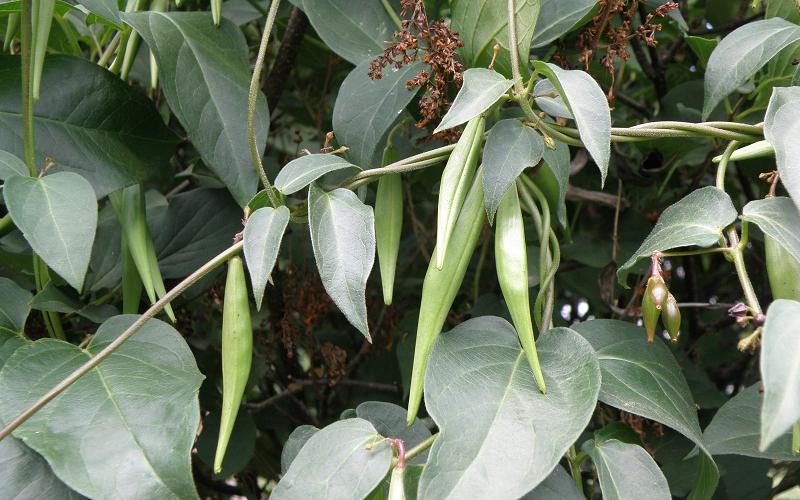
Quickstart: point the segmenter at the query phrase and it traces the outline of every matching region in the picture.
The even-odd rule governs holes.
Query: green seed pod
[[[676,300],[673,295],[669,293],[663,308],[663,315],[662,319],[665,327],[673,342],[677,340],[680,333],[681,317],[681,313]]]
[[[32,26],[31,55],[31,89],[33,100],[38,100],[40,91],[40,86],[45,56],[47,50],[48,42],[53,16],[55,4],[55,0],[34,0],[32,4],[31,16]]]
[[[661,314],[661,310],[657,308],[651,294],[646,292],[643,296],[641,308],[643,321],[647,334],[647,340],[651,343],[654,341],[655,333],[659,318]]]
[[[454,229],[467,193],[471,186],[478,160],[480,147],[482,143],[485,124],[484,116],[478,116],[469,121],[456,146],[450,155],[442,174],[439,191],[437,223],[437,238],[436,245],[438,249],[435,264],[438,269],[442,269],[450,239]]]
[[[775,240],[765,234],[764,236],[766,265],[768,277],[774,299],[786,299],[800,301],[800,263]]]
[[[211,0],[211,4],[212,18],[215,25],[219,26],[221,19],[222,0]]]
[[[377,252],[383,292],[384,302],[387,306],[392,304],[393,290],[397,259],[400,243],[403,221],[403,199],[402,180],[400,174],[383,175],[379,180],[374,211]],[[387,146],[384,152],[383,165],[393,163],[397,157],[396,149],[392,146]]]
[[[405,467],[395,466],[391,473],[390,480],[389,491],[387,496],[387,500],[405,500],[406,496],[404,486],[404,479]]]
[[[534,337],[533,323],[531,317],[528,278],[527,251],[522,213],[516,184],[513,184],[503,196],[496,212],[495,235],[495,255],[497,276],[503,295],[538,387],[543,394],[547,392],[537,353]]]
[[[11,43],[16,35],[19,27],[20,16],[20,12],[12,12],[8,14],[7,21],[6,29],[4,37],[3,50],[5,51],[9,51],[11,47]]]
[[[123,296],[123,303],[122,310],[123,314],[138,314],[143,285],[134,261],[127,246],[127,241],[124,236],[121,240],[121,251],[122,269],[121,284]]]
[[[436,246],[423,283],[410,388],[407,422],[410,426],[416,417],[423,395],[423,385],[425,370],[429,354],[445,322],[462,282],[484,224],[485,219],[482,177],[479,170],[474,182],[467,195],[456,225],[457,230],[453,234],[450,251],[442,269],[436,267],[436,255],[440,250]]]
[[[248,293],[243,264],[241,257],[235,256],[229,262],[223,302],[222,351],[223,397],[219,435],[214,462],[214,473],[220,472],[227,447],[249,376],[252,361],[253,339]]]

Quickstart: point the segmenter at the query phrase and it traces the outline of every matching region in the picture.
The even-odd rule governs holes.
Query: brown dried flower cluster
[[[633,20],[639,6],[638,0],[599,0],[600,9],[591,22],[578,36],[577,49],[581,51],[579,60],[587,72],[591,61],[600,48],[606,49],[601,62],[608,72],[612,82],[608,92],[608,100],[614,100],[613,87],[615,75],[615,64],[617,59],[627,62],[631,55],[627,47],[631,39],[639,39],[652,48],[658,45],[654,35],[662,28],[661,24],[653,23],[656,19],[665,17],[670,11],[679,8],[678,3],[670,1],[663,4],[647,15],[641,24],[634,29]]]
[[[423,0],[401,0],[401,15],[404,19],[401,25],[401,30],[394,33],[394,40],[389,42],[382,55],[371,62],[369,76],[374,79],[380,79],[385,66],[392,66],[398,69],[419,59],[419,52],[423,51],[422,60],[429,68],[422,70],[405,84],[408,89],[424,87],[426,91],[419,103],[421,118],[415,125],[422,129],[442,115],[449,103],[448,94],[448,85],[452,83],[459,87],[462,82],[463,64],[457,60],[457,49],[464,45],[457,32],[452,30],[443,19],[429,24]]]

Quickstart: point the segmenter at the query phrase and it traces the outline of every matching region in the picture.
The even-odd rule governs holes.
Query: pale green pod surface
[[[405,467],[401,467],[395,466],[392,471],[390,478],[389,493],[388,491],[387,500],[406,500],[404,481],[405,477]]]
[[[387,306],[392,303],[394,282],[403,221],[403,201],[402,180],[400,174],[389,174],[381,177],[378,184],[374,213],[377,250],[384,302]]]
[[[32,2],[32,43],[31,52],[32,56],[31,61],[32,66],[31,71],[31,90],[33,99],[38,100],[43,67],[55,5],[55,0],[36,0]]]
[[[514,325],[541,393],[546,393],[545,383],[540,366],[534,338],[534,332],[530,309],[528,277],[527,251],[525,239],[524,224],[516,184],[513,184],[504,195],[497,209],[495,227],[495,257],[498,280]]]
[[[438,200],[437,231],[437,238],[436,245],[439,250],[436,256],[435,264],[438,269],[442,269],[450,239],[456,224],[466,196],[472,184],[482,142],[485,123],[483,116],[479,116],[470,120],[450,156],[443,171],[440,184]]]
[[[441,331],[464,277],[482,229],[485,219],[482,175],[475,175],[475,181],[469,191],[458,219],[451,243],[451,249],[440,270],[436,265],[436,255],[440,250],[436,246],[423,283],[410,388],[407,420],[410,425],[416,417],[422,399],[424,378],[428,357],[438,336]]]
[[[673,341],[677,341],[680,332],[681,318],[681,313],[676,300],[672,294],[669,293],[664,306],[662,320],[667,331]]]
[[[211,4],[212,18],[215,25],[219,26],[221,19],[222,0],[211,0]]]
[[[20,14],[19,12],[12,12],[8,14],[5,34],[4,39],[3,50],[8,52],[11,47],[11,43],[19,28]]]
[[[253,336],[247,287],[242,258],[236,255],[229,262],[223,304],[222,343],[223,398],[219,434],[214,463],[214,473],[219,473],[247,383],[252,363]]]
[[[774,299],[784,299],[800,301],[800,263],[775,240],[765,234],[764,237],[766,265],[770,286]]]
[[[138,314],[142,290],[143,288],[141,279],[127,245],[127,239],[123,236],[121,239],[122,279],[121,283],[123,298],[123,303],[122,310],[123,314]]]
[[[647,338],[648,342],[653,343],[655,336],[655,332],[659,318],[661,314],[661,310],[656,305],[653,299],[652,294],[645,292],[643,296],[641,308],[643,321],[647,334]]]
[[[155,291],[150,270],[150,263],[148,258],[147,243],[149,239],[149,233],[146,222],[145,198],[141,186],[137,184],[109,194],[109,199],[120,223],[122,231],[122,236],[139,273],[142,283],[151,303],[156,301]]]

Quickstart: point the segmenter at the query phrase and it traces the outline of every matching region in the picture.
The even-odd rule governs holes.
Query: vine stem
[[[240,241],[225,250],[199,268],[173,288],[136,319],[136,321],[107,346],[92,357],[57,385],[51,389],[0,431],[0,441],[8,436],[49,402],[98,365],[115,351],[170,302],[199,280],[240,252],[244,243]]]
[[[439,431],[429,437],[413,448],[412,448],[405,452],[404,459],[406,463],[419,455],[431,447],[434,442],[439,436]]]
[[[280,206],[280,201],[274,192],[263,165],[255,134],[255,114],[260,80],[263,69],[268,42],[281,0],[272,0],[270,6],[267,17],[251,79],[248,99],[247,118],[248,142],[250,151],[255,168],[273,207]]]
[[[519,97],[525,93],[521,75],[520,66],[518,55],[518,47],[515,18],[515,13],[516,9],[514,0],[507,0],[507,20],[510,48],[509,48],[512,71],[512,76],[514,80],[515,94]]]

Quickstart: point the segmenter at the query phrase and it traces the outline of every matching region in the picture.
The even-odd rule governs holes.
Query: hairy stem
[[[517,48],[518,42],[515,19],[515,0],[507,0],[507,21],[510,47],[509,50],[512,69],[512,76],[514,81],[515,93],[518,97],[525,95],[521,74]]]

